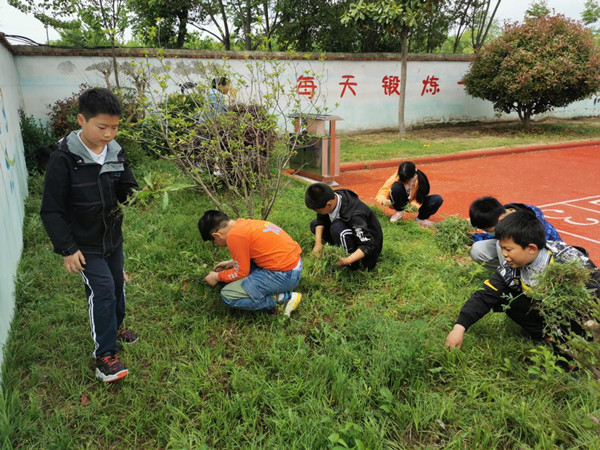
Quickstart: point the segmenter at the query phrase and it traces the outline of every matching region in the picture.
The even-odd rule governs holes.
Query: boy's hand
[[[464,326],[456,324],[453,329],[446,338],[445,345],[451,349],[460,348],[463,342],[464,334],[466,330]]]
[[[224,261],[219,263],[214,267],[214,271],[219,272],[225,270],[227,270],[233,268],[234,264],[233,260],[228,260],[230,261]]]
[[[211,271],[204,279],[205,281],[209,286],[213,287],[217,285],[219,281],[218,276],[218,272]]]
[[[392,203],[390,199],[385,199],[387,200],[384,200],[380,203],[384,206],[392,206]]]
[[[338,258],[336,265],[341,266],[345,266],[350,264],[347,260],[346,258]]]
[[[78,250],[77,252],[71,255],[64,257],[64,263],[66,270],[73,274],[77,274],[84,270],[84,266],[86,263],[85,259],[82,253]]]
[[[323,249],[323,245],[321,244],[315,244],[312,251],[313,255],[317,256],[321,256],[322,251]]]

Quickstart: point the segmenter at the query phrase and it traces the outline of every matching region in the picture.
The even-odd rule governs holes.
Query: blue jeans
[[[106,257],[95,257],[87,256],[84,270],[80,273],[85,284],[86,295],[88,303],[91,334],[95,344],[93,356],[97,358],[111,352],[118,353],[117,336],[117,329],[123,322],[125,315],[125,293],[124,270],[124,258],[122,244]]]
[[[287,271],[273,271],[261,268],[252,263],[249,275],[241,280],[238,280],[228,284],[221,290],[221,297],[225,304],[230,307],[247,310],[274,309],[276,297],[278,294],[292,291],[299,283],[302,271],[302,258],[294,269]]]

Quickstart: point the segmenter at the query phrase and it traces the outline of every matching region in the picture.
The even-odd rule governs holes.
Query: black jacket
[[[382,250],[383,242],[383,234],[381,226],[373,210],[360,200],[357,194],[350,190],[346,189],[338,189],[333,192],[341,196],[340,219],[352,228],[358,243],[358,248],[362,250],[365,255],[364,260],[364,266],[373,268]],[[317,214],[316,226],[322,225],[329,228],[331,222],[328,214]]]
[[[535,307],[535,301],[524,293],[523,281],[520,268],[512,268],[504,261],[484,284],[481,290],[476,291],[463,306],[456,322],[467,329],[491,310],[498,312],[505,311],[508,316],[518,324],[534,338],[540,338],[544,336],[544,320]],[[551,254],[552,261],[556,263],[564,263],[574,260],[579,260],[584,265],[592,270],[591,278],[587,285],[589,289],[593,290],[596,296],[600,298],[600,273],[593,262],[576,249],[561,242],[548,241],[546,245]]]
[[[78,137],[77,132],[73,132],[62,140],[57,151],[53,152],[47,166],[41,210],[41,218],[54,247],[55,252],[64,256],[73,255],[78,249],[86,256],[106,256],[122,243],[122,211],[117,203],[125,201],[132,192],[139,187],[126,161],[122,148],[113,140],[108,145],[108,152],[104,164],[100,165],[93,161]]]

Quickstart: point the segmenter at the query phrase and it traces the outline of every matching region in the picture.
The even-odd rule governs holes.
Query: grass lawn
[[[168,208],[163,210],[159,201],[127,208],[124,228],[126,265],[130,278],[127,288],[128,310],[127,325],[141,335],[140,343],[122,350],[122,358],[131,375],[109,386],[95,380],[86,303],[80,278],[67,273],[59,256],[54,254],[39,217],[41,178],[31,178],[24,228],[24,249],[17,281],[17,308],[5,354],[0,405],[0,440],[2,448],[387,448],[599,448],[600,401],[598,388],[585,372],[533,380],[529,379],[530,353],[538,344],[528,339],[502,314],[490,314],[468,331],[462,351],[449,352],[442,344],[467,296],[487,277],[485,271],[471,262],[465,252],[454,255],[439,245],[436,235],[410,221],[392,224],[378,210],[385,236],[383,255],[372,273],[356,273],[334,268],[310,256],[313,240],[307,225],[314,214],[303,206],[304,184],[295,180],[283,191],[269,219],[281,226],[302,245],[304,253],[304,272],[298,289],[305,297],[290,320],[272,314],[232,311],[221,302],[217,289],[208,287],[202,279],[215,263],[228,258],[226,250],[202,243],[195,224],[205,209],[213,208],[203,193],[190,191],[172,193]],[[134,168],[139,181],[148,172],[178,172],[166,162],[146,161]]]
[[[520,122],[459,124],[452,126],[433,126],[409,131],[406,139],[400,139],[397,132],[374,133],[342,136],[340,161],[347,162],[411,158],[423,156],[450,154],[465,151],[482,149],[518,147],[536,144],[548,144],[572,141],[600,140],[600,118],[581,118],[583,119],[561,120],[557,119],[533,123],[530,130],[524,131]]]

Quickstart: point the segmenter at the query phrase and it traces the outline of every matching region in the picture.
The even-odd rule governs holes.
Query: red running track
[[[600,265],[600,145],[595,144],[563,149],[552,149],[522,153],[508,153],[439,162],[414,161],[427,176],[431,185],[431,193],[443,195],[444,203],[432,220],[436,221],[446,216],[457,214],[467,219],[469,204],[478,197],[488,195],[498,198],[502,203],[517,202],[539,206],[567,243],[585,247],[594,261]],[[355,191],[364,202],[373,204],[377,191],[389,176],[397,170],[394,166],[385,168],[342,172],[336,180],[341,186]],[[386,212],[391,215],[393,211],[385,207]]]

